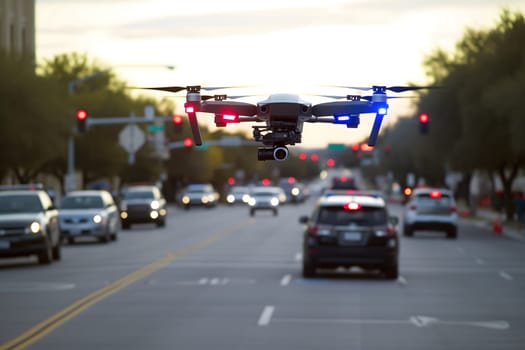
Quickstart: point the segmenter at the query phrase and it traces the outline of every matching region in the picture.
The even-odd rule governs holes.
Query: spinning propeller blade
[[[373,90],[380,90],[382,89],[387,90],[398,93],[400,92],[413,91],[424,89],[431,89],[442,88],[439,86],[389,86],[391,87],[383,86],[378,86],[374,85],[376,86],[367,87],[345,86],[333,86],[331,87],[340,88],[351,89],[364,91]]]

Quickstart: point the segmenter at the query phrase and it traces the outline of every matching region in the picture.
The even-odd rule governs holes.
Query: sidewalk
[[[473,221],[481,227],[484,227],[494,232],[494,226],[498,221],[501,225],[503,235],[516,240],[525,241],[525,224],[514,221],[510,222],[506,220],[504,213],[499,213],[493,210],[484,208],[478,208],[474,217],[469,213],[468,209],[464,207],[458,209],[459,218],[467,222],[469,221]],[[499,233],[493,232],[497,235]]]

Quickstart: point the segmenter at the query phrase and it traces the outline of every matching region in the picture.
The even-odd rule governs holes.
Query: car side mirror
[[[398,225],[399,221],[399,218],[396,216],[393,216],[389,217],[389,222],[393,225]]]
[[[299,222],[302,224],[307,224],[309,220],[309,217],[307,216],[302,216],[299,218]]]

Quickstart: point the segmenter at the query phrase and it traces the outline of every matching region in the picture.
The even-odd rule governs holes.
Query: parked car
[[[413,191],[404,207],[403,217],[404,221],[404,235],[409,237],[414,235],[415,230],[421,230],[444,231],[448,238],[454,239],[457,238],[457,224],[458,218],[456,205],[453,194],[450,190],[441,188],[418,188]]]
[[[59,226],[63,238],[70,244],[74,243],[76,238],[89,236],[94,237],[102,242],[106,242],[117,239],[119,224],[119,212],[111,194],[104,190],[72,191],[62,198],[59,208]]]
[[[133,223],[155,223],[157,227],[162,227],[166,225],[167,205],[166,201],[161,192],[156,186],[132,186],[127,188],[123,191],[120,203],[120,212],[121,224],[123,229],[129,229]]]
[[[311,277],[315,275],[317,268],[358,267],[365,269],[375,270],[379,269],[390,279],[396,279],[398,275],[399,240],[396,228],[398,217],[389,217],[386,204],[383,198],[365,193],[356,193],[352,195],[337,194],[324,196],[319,199],[311,215],[301,217],[300,222],[306,224],[303,239],[303,260],[302,273],[304,277]]]
[[[215,207],[219,199],[219,195],[212,185],[208,183],[194,183],[196,184],[191,184],[186,187],[181,196],[181,203],[185,209],[189,209],[193,206],[202,206],[210,208]]]
[[[11,257],[36,255],[40,264],[49,264],[53,260],[61,260],[61,240],[58,222],[58,212],[48,194],[43,189],[34,188],[25,190],[10,190],[0,191],[0,257]]]
[[[254,216],[257,210],[271,210],[274,216],[278,216],[278,209],[281,202],[280,197],[282,197],[283,193],[282,189],[278,187],[263,186],[259,187],[256,187],[252,189],[248,203],[250,208],[250,216]]]

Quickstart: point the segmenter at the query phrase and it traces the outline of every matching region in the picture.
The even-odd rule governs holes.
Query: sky
[[[495,25],[503,8],[525,13],[525,0],[268,0],[260,1],[238,0],[36,0],[36,32],[37,60],[43,60],[57,54],[76,51],[113,68],[130,86],[203,85],[249,85],[261,88],[230,93],[294,93],[313,103],[324,101],[310,94],[355,94],[356,91],[328,88],[331,84],[351,86],[422,84],[428,83],[422,64],[424,58],[438,48],[452,50],[467,28],[489,28]],[[323,147],[330,143],[352,143],[364,139],[370,131],[373,115],[362,115],[359,129],[348,129],[343,125],[305,124],[302,147]],[[384,125],[392,124],[398,117],[413,115],[410,99],[391,100],[389,114]],[[256,103],[265,97],[255,97],[245,101]],[[250,124],[242,124],[241,129],[251,132]],[[211,116],[201,116],[199,120],[213,120]]]

